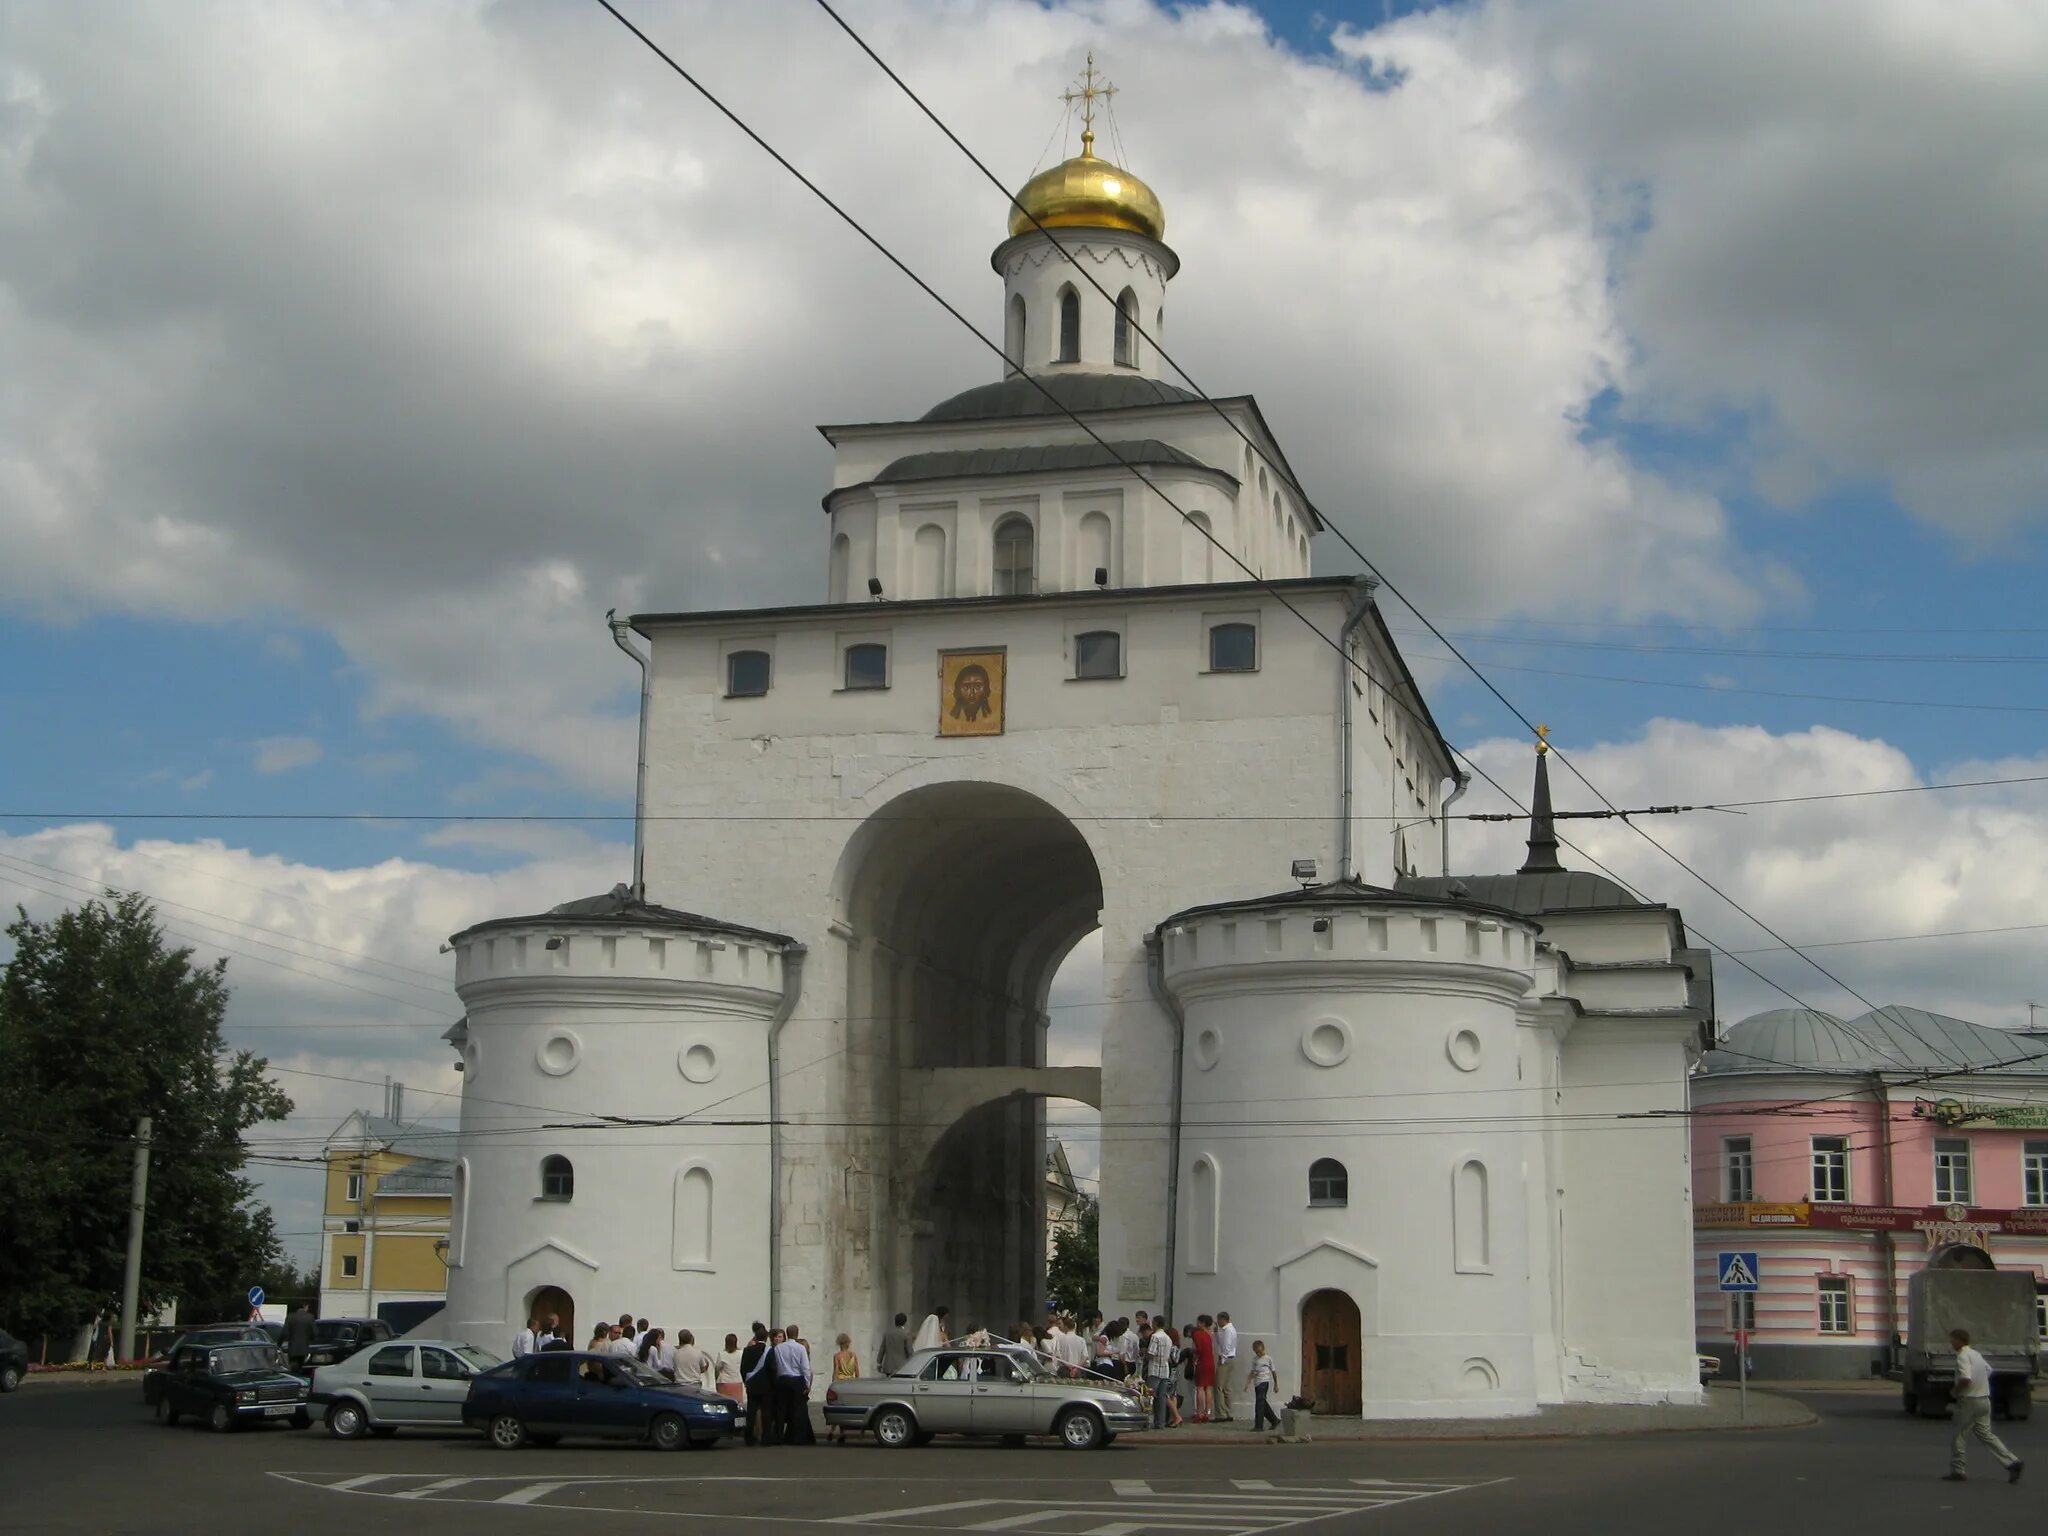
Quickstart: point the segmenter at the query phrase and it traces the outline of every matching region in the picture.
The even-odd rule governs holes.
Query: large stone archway
[[[833,883],[838,927],[849,948],[845,1006],[849,1037],[867,1068],[852,1075],[874,1125],[866,1149],[876,1168],[879,1294],[912,1311],[944,1303],[961,1323],[1007,1325],[1039,1305],[1044,1271],[1044,1100],[1051,1096],[1100,1105],[1100,1069],[1046,1066],[1046,999],[1060,962],[1098,923],[1104,895],[1096,858],[1081,830],[1045,801],[1013,787],[985,783],[947,783],[912,789],[874,812],[850,841]]]

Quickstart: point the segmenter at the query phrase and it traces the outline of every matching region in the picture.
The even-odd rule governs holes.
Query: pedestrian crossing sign
[[[1755,1251],[1722,1251],[1718,1255],[1719,1290],[1725,1293],[1756,1293],[1759,1289],[1759,1271],[1758,1256]]]

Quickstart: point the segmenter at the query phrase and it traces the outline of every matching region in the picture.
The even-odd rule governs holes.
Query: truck
[[[1997,1270],[1983,1249],[1958,1244],[1937,1251],[1908,1283],[1908,1332],[1891,1375],[1901,1382],[1903,1411],[1931,1418],[1945,1417],[1950,1407],[1955,1375],[1950,1329],[1963,1328],[1992,1371],[1992,1411],[2014,1421],[2030,1418],[2032,1385],[2040,1370],[2034,1277],[2026,1272]]]

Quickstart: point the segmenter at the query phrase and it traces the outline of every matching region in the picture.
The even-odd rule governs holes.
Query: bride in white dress
[[[949,1342],[945,1327],[945,1321],[949,1309],[939,1306],[922,1321],[913,1343],[914,1349],[921,1350],[943,1346]]]

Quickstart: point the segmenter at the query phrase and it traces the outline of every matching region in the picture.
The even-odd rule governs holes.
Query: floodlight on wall
[[[544,948],[549,951],[556,951],[562,948],[564,940],[561,936],[557,935],[548,938],[545,942]]]
[[[1093,573],[1094,584],[1097,588],[1106,589],[1109,583],[1109,572],[1107,567],[1095,567]]]
[[[1310,858],[1292,860],[1290,876],[1305,886],[1313,886],[1318,881],[1318,869],[1317,860]]]
[[[877,577],[870,577],[867,581],[867,588],[871,597],[877,600],[881,599],[884,591],[882,581]]]

